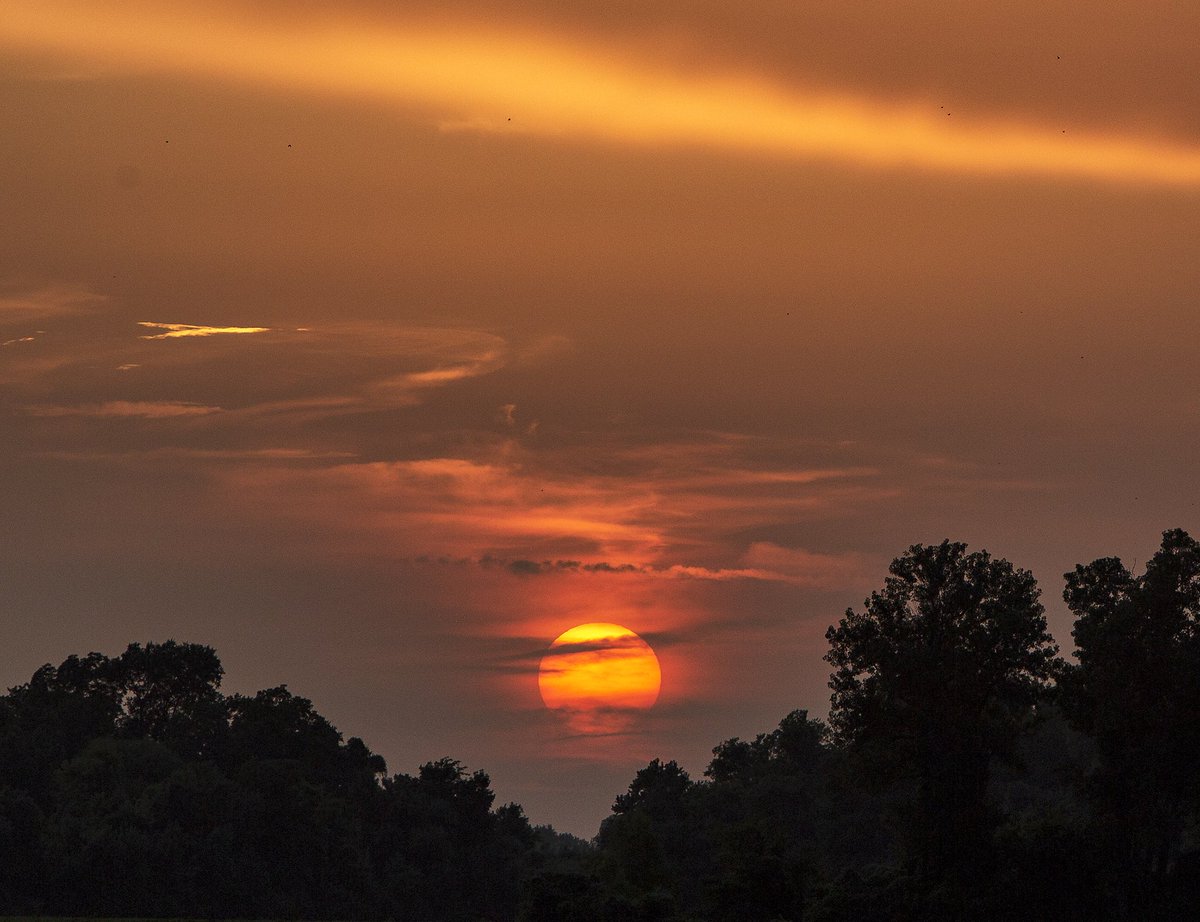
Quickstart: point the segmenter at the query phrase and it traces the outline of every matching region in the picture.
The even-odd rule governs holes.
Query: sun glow
[[[576,626],[558,636],[540,662],[539,689],[547,707],[565,717],[572,728],[582,733],[594,734],[618,732],[626,727],[636,712],[648,709],[658,700],[661,684],[661,671],[657,657],[649,645],[632,630],[612,623],[594,622]]]

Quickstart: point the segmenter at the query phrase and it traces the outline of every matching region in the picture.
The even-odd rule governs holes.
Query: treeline
[[[883,587],[829,629],[832,700],[828,724],[795,710],[772,732],[718,744],[703,778],[693,779],[674,762],[655,760],[638,772],[591,844],[529,823],[516,805],[495,806],[488,777],[447,758],[395,776],[359,739],[346,740],[305,700],[277,687],[250,697],[220,693],[221,665],[210,647],[174,643],[134,645],[116,659],[94,654],[43,668],[0,700],[0,913],[161,917],[648,922],[1103,919],[1162,920],[1192,917],[1200,889],[1200,544],[1179,530],[1169,532],[1141,575],[1106,557],[1067,573],[1064,597],[1075,617],[1076,663],[1058,655],[1032,574],[960,544],[916,545],[894,561]]]
[[[250,697],[220,693],[222,666],[211,647],[169,642],[130,646],[120,657],[72,656],[57,667],[46,665],[0,700],[0,913],[68,916],[299,919],[513,919],[523,879],[538,867],[539,841],[554,841],[551,832],[533,830],[518,806],[494,807],[488,776],[447,759],[422,765],[417,775],[386,775],[385,761],[356,738],[347,740],[304,699],[279,686]]]
[[[577,882],[556,878],[534,899],[536,919],[803,920],[807,922],[897,922],[901,920],[1173,920],[1196,917],[1200,886],[1200,544],[1180,530],[1169,531],[1142,574],[1133,574],[1116,558],[1103,558],[1065,575],[1064,599],[1073,613],[1077,663],[1062,659],[1049,634],[1033,575],[958,543],[914,547],[893,562],[885,585],[829,629],[832,698],[829,725],[794,711],[771,734],[719,744],[703,780],[693,780],[674,762],[655,761],[639,772],[601,827],[589,892]],[[626,906],[606,909],[602,895],[617,895]]]

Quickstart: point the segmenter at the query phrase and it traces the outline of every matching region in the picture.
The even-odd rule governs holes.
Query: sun
[[[571,727],[583,733],[616,733],[627,726],[636,713],[651,708],[658,699],[661,686],[661,671],[657,657],[648,643],[632,630],[613,623],[593,622],[576,626],[559,635],[542,658],[539,673],[539,688],[545,706],[566,718]]]

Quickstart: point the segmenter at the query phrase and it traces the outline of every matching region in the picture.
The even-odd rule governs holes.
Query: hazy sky
[[[769,730],[791,708],[827,709],[824,629],[883,579],[888,561],[912,543],[958,538],[1034,570],[1059,643],[1072,648],[1060,574],[1099,555],[1144,561],[1166,527],[1197,528],[1200,152],[1195,52],[1200,6],[1164,0],[849,3],[842,0],[647,2],[190,2],[6,0],[0,20],[0,484],[1,684],[24,682],[40,663],[167,637],[214,645],[226,664],[228,691],[285,683],[403,772],[447,754],[490,772],[500,799],[521,801],[532,819],[589,836],[637,768],[659,755],[701,773],[717,741]],[[662,662],[658,705],[620,736],[581,738],[540,704],[537,661],[558,633],[587,621],[617,621],[647,638]]]

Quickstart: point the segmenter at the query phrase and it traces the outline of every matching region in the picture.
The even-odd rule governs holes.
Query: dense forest
[[[1066,573],[1064,599],[1075,616],[1073,660],[1058,655],[1032,574],[962,544],[916,545],[895,560],[883,586],[828,630],[832,698],[828,724],[795,710],[774,731],[718,744],[703,778],[692,778],[673,761],[655,760],[636,774],[591,843],[530,824],[517,805],[496,806],[488,775],[446,758],[394,776],[360,739],[345,739],[308,701],[279,686],[249,696],[222,694],[220,660],[210,647],[184,643],[134,644],[114,659],[95,653],[44,666],[0,700],[0,913],[72,916],[428,920],[662,920],[1173,919],[1191,916],[1200,894],[1200,543],[1175,529],[1139,575],[1109,557]]]

